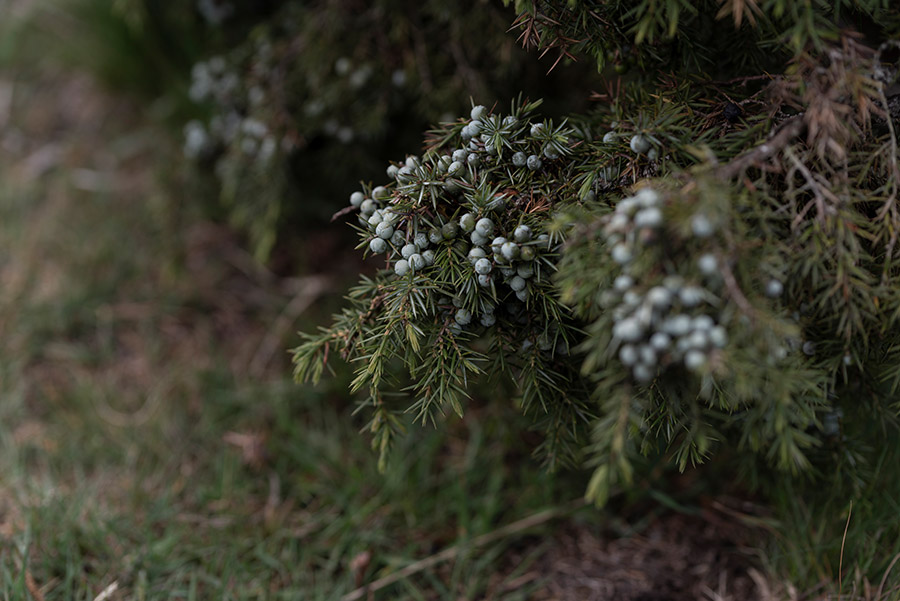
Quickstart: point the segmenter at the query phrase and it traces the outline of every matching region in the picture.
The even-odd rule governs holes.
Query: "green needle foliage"
[[[475,106],[470,116],[430,132],[422,155],[389,167],[390,184],[364,187],[346,211],[359,211],[360,249],[387,256],[384,270],[361,282],[334,323],[294,350],[297,379],[318,378],[335,353],[357,366],[353,389],[363,391],[375,445],[384,456],[400,429],[397,413],[411,410],[425,423],[462,410],[477,381],[515,383],[518,405],[544,435],[538,452],[551,467],[578,463],[594,469],[587,496],[601,504],[615,486],[628,485],[638,454],[660,454],[684,469],[723,452],[748,476],[767,465],[789,473],[830,474],[843,484],[860,487],[872,477],[877,449],[896,437],[900,387],[900,272],[896,260],[900,235],[897,64],[900,54],[900,10],[886,1],[827,2],[646,0],[641,2],[515,2],[523,43],[563,57],[584,54],[596,60],[608,83],[594,110],[559,123],[539,118],[536,102],[514,102],[508,114]]]

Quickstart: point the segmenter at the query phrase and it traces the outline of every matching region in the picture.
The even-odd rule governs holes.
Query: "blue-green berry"
[[[418,248],[420,250],[424,250],[428,246],[429,240],[427,235],[423,232],[420,232],[415,235],[414,239],[414,243]]]
[[[483,287],[490,287],[491,283],[491,274],[477,274],[477,280],[478,284]]]
[[[493,326],[496,322],[496,316],[492,313],[486,313],[481,315],[480,320],[481,324],[485,327],[489,327]]]
[[[451,157],[453,162],[462,162],[466,160],[468,153],[465,149],[458,149],[453,152]]]
[[[471,312],[463,308],[457,310],[455,316],[455,320],[458,324],[463,326],[467,325],[471,322],[472,316]]]
[[[440,230],[436,228],[429,229],[428,238],[431,243],[436,244],[440,243],[444,239]]]
[[[616,141],[617,137],[616,133],[612,131],[610,131],[605,134],[602,139],[603,143],[612,143]]]
[[[525,289],[527,285],[526,280],[520,276],[517,275],[512,278],[509,283],[510,288],[517,292]]]
[[[405,234],[402,230],[396,229],[395,230],[390,240],[393,245],[398,247],[404,244],[405,240]]]
[[[408,259],[411,255],[417,253],[418,249],[414,243],[408,243],[401,248],[401,254],[404,259]]]
[[[387,248],[387,243],[384,239],[380,238],[375,238],[370,241],[369,246],[370,251],[374,253],[379,254],[385,252]]]
[[[479,274],[488,274],[492,269],[492,264],[490,260],[486,258],[480,258],[475,261],[474,266],[475,271]]]
[[[476,224],[475,216],[471,213],[465,213],[460,217],[459,222],[460,227],[463,231],[467,233],[471,233],[475,228],[475,222]]]
[[[350,199],[350,204],[355,207],[360,207],[365,198],[364,193],[357,191],[351,194]]]
[[[470,115],[471,119],[476,120],[481,120],[487,113],[487,109],[482,105],[477,105],[472,108]]]
[[[467,163],[472,167],[477,167],[480,163],[480,157],[475,153],[470,153],[467,158]]]
[[[706,365],[707,357],[703,351],[696,349],[692,349],[685,354],[684,361],[685,366],[690,370],[694,371],[698,371]]]
[[[399,168],[394,165],[389,165],[387,168],[386,172],[388,177],[392,179],[396,179],[399,173]]]
[[[536,123],[531,126],[530,131],[530,136],[535,137],[542,133],[544,129],[544,125],[541,123]]]
[[[539,170],[542,166],[542,162],[540,158],[536,155],[529,155],[526,161],[527,168],[533,171]]]
[[[431,266],[434,262],[435,258],[435,254],[433,250],[426,250],[420,254],[424,260],[426,265]]]

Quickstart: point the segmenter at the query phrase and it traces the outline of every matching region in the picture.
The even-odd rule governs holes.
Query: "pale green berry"
[[[475,231],[485,237],[489,236],[493,233],[494,226],[493,222],[488,218],[482,218],[477,221],[475,228]]]
[[[678,295],[681,302],[688,307],[693,307],[701,303],[704,298],[705,294],[702,288],[695,286],[686,286],[679,291]]]
[[[471,322],[472,316],[471,312],[463,308],[459,308],[455,315],[455,322],[462,326],[468,325]]]
[[[473,167],[477,167],[480,163],[480,157],[475,153],[470,153],[467,158],[467,162],[469,166]]]
[[[624,292],[630,289],[634,284],[634,279],[630,276],[626,274],[623,274],[616,277],[613,283],[614,289],[620,292]]]
[[[428,245],[429,242],[428,237],[424,232],[420,232],[415,235],[414,240],[414,244],[421,250],[425,249]]]
[[[490,260],[486,258],[480,258],[475,261],[474,266],[475,271],[479,274],[488,274],[492,269],[492,264]]]
[[[638,352],[636,346],[629,344],[623,344],[619,350],[619,359],[623,365],[630,367],[637,363],[638,359]]]
[[[458,226],[452,222],[448,222],[442,226],[441,231],[443,238],[449,240],[455,238],[458,232]]]
[[[421,253],[422,257],[425,262],[425,264],[429,266],[433,264],[435,259],[435,255],[434,251],[430,250],[426,250]]]
[[[718,261],[715,255],[707,253],[700,256],[697,261],[698,270],[705,275],[710,276],[718,274]]]
[[[384,222],[383,214],[379,211],[377,209],[373,214],[368,217],[367,222],[370,226],[376,227],[380,224]],[[389,223],[386,225],[390,225]]]
[[[478,284],[483,287],[490,287],[491,283],[491,274],[477,274],[477,280]]]
[[[416,271],[421,269],[426,266],[426,261],[422,255],[418,253],[415,253],[409,256],[408,261],[411,270]]]
[[[400,246],[404,244],[405,240],[405,233],[401,230],[395,229],[394,233],[391,238],[391,243],[395,246]]]
[[[394,230],[393,226],[383,221],[376,225],[375,230],[375,234],[381,239],[386,240],[391,239],[394,233]]]
[[[530,241],[532,236],[531,230],[529,226],[525,225],[519,225],[515,230],[513,236],[516,242],[523,243]]]
[[[641,346],[639,350],[640,360],[643,364],[650,366],[656,365],[657,361],[656,353],[652,346],[646,344]]]
[[[516,243],[512,242],[507,242],[501,245],[501,254],[507,259],[511,261],[515,259],[519,256],[520,251],[519,247]]]
[[[481,120],[487,113],[487,109],[482,105],[477,105],[471,109],[470,115],[471,119],[476,120]]]
[[[414,244],[410,243],[405,245],[401,249],[401,254],[404,259],[408,259],[410,256],[418,251],[418,249]]]
[[[641,210],[637,212],[634,218],[634,226],[640,228],[656,228],[662,225],[663,219],[662,213],[660,209],[656,207],[649,207]]]
[[[615,132],[611,131],[605,134],[602,139],[603,143],[612,143],[616,141],[617,136]]]
[[[663,331],[673,336],[683,336],[689,332],[691,327],[691,318],[687,315],[679,314],[665,319],[661,327]]]
[[[467,257],[470,262],[474,265],[478,260],[485,259],[486,255],[485,251],[481,248],[476,246],[469,250]]]
[[[649,150],[651,146],[650,142],[647,138],[640,134],[636,134],[631,138],[630,142],[630,146],[633,152],[640,154],[645,153]]]
[[[529,155],[526,161],[526,165],[529,170],[536,171],[542,167],[542,162],[540,158],[536,155]]]
[[[656,148],[652,148],[647,152],[647,156],[650,161],[654,161],[658,160],[659,154],[658,150]]]
[[[500,267],[500,273],[506,278],[510,278],[516,275],[516,269],[508,266]],[[496,255],[495,258],[496,260]]]
[[[477,246],[482,246],[488,243],[488,238],[482,235],[476,230],[471,233],[470,237],[471,243]]]
[[[447,170],[447,174],[451,176],[455,176],[462,173],[464,167],[463,162],[459,161],[453,161],[450,165]]]
[[[515,153],[512,158],[512,162],[515,167],[522,167],[526,165],[527,160],[527,156],[525,153],[520,151]]]
[[[475,228],[475,216],[471,213],[465,213],[460,217],[459,222],[460,227],[464,232],[468,233],[472,232]]]
[[[371,199],[365,199],[360,205],[360,209],[362,214],[367,215],[371,215],[377,208],[377,204]]]
[[[559,158],[559,154],[551,145],[547,145],[543,150],[543,155],[550,160],[554,160]]]
[[[772,298],[776,298],[781,296],[784,288],[782,282],[776,279],[772,279],[767,282],[766,287],[766,295]]]
[[[635,380],[640,383],[646,383],[652,380],[654,375],[654,369],[646,364],[641,363],[634,366],[632,373]]]
[[[387,168],[386,172],[388,177],[392,179],[396,179],[399,173],[399,168],[394,165],[389,165]]]
[[[715,323],[712,317],[708,315],[702,314],[704,315],[699,315],[693,318],[692,322],[692,326],[695,330],[708,331],[712,330],[715,325]]]
[[[387,243],[384,239],[380,238],[375,238],[370,241],[369,246],[371,252],[378,254],[385,252],[387,248]]]
[[[402,277],[408,274],[410,270],[410,266],[407,260],[401,259],[394,263],[394,270],[397,275]]]
[[[725,329],[721,326],[714,326],[709,332],[709,337],[710,341],[715,347],[720,348],[724,348],[727,344],[727,334]]]
[[[528,291],[527,289],[523,289],[515,292],[516,297],[521,301],[526,301],[528,297]]]
[[[634,342],[640,339],[644,333],[644,328],[636,318],[627,318],[620,321],[613,326],[613,336],[626,342]]]
[[[372,190],[372,194],[373,198],[377,200],[382,200],[389,196],[389,193],[384,186],[378,186]]]
[[[517,275],[512,278],[509,283],[510,288],[517,292],[526,289],[527,283],[525,279]]]
[[[611,253],[613,259],[616,263],[625,264],[631,261],[633,257],[632,252],[628,246],[622,242],[614,246]]]
[[[459,162],[461,163],[466,160],[468,153],[465,149],[458,149],[453,152],[451,156],[452,162]]]
[[[536,123],[531,126],[530,133],[532,137],[536,137],[542,133],[544,129],[544,125],[541,123]]]
[[[444,239],[440,230],[436,228],[429,229],[428,238],[431,243],[436,244],[440,243]]]
[[[517,267],[516,270],[517,275],[525,279],[532,277],[534,272],[533,267],[529,264],[522,264]]]
[[[355,207],[360,207],[363,202],[365,198],[364,193],[357,191],[352,193],[350,197],[350,204]]]
[[[706,365],[707,357],[705,353],[700,350],[692,349],[685,354],[684,361],[685,366],[692,371],[698,371]]]
[[[415,155],[411,155],[406,158],[405,164],[407,168],[413,170],[419,166],[419,158]]]
[[[672,299],[672,293],[664,287],[660,286],[656,286],[647,293],[647,301],[653,306],[657,308],[662,308],[669,305]]]
[[[530,261],[534,260],[536,254],[534,248],[530,246],[521,247],[520,254],[520,260],[525,261]]]
[[[693,216],[691,222],[691,228],[694,235],[700,238],[706,238],[714,234],[715,228],[711,220],[705,215],[701,213]]]
[[[493,326],[496,322],[496,318],[494,314],[490,313],[486,313],[481,316],[480,319],[481,324],[485,327],[489,327]]]
[[[650,345],[657,351],[661,352],[667,350],[671,344],[671,337],[667,334],[663,332],[655,332],[650,339]]]

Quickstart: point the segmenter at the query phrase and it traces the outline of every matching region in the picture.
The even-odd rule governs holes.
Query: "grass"
[[[413,430],[382,475],[346,394],[346,373],[327,388],[302,388],[290,381],[286,352],[253,364],[263,345],[275,335],[277,349],[289,348],[291,332],[270,329],[302,290],[303,279],[290,290],[241,262],[242,252],[229,232],[173,205],[156,170],[170,168],[171,142],[147,129],[134,107],[109,118],[108,106],[84,79],[57,72],[46,80],[16,80],[15,119],[33,129],[21,147],[0,159],[0,279],[0,329],[4,342],[0,357],[0,599],[94,599],[115,587],[113,599],[330,599],[461,542],[461,553],[383,589],[392,599],[474,598],[523,599],[533,585],[506,587],[528,565],[506,562],[505,550],[522,538],[516,531],[469,549],[464,543],[537,512],[567,505],[574,489],[570,476],[550,476],[519,454],[528,448],[513,443],[509,416],[474,407],[471,418],[437,430]],[[338,299],[340,283],[332,286],[294,327],[310,328]],[[62,96],[82,107],[74,117],[53,103]],[[55,158],[37,172],[28,166],[46,154]],[[548,521],[521,533],[533,536],[553,526]]]

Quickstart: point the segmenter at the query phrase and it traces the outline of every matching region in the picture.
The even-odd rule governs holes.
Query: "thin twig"
[[[848,512],[848,516],[842,538],[839,561],[839,592],[842,591],[842,569],[844,550],[846,540],[850,521],[852,514],[852,501],[851,499]]]
[[[718,168],[715,173],[722,179],[732,179],[751,166],[769,158],[789,144],[791,140],[799,136],[805,128],[802,114],[790,118],[783,123],[775,134],[767,141],[737,157],[730,162]]]
[[[466,549],[483,546],[557,518],[585,505],[584,499],[578,499],[560,507],[552,508],[539,512],[480,536],[472,540],[454,545],[438,553],[417,561],[394,573],[377,580],[366,586],[358,588],[342,597],[340,601],[356,601],[363,598],[368,594],[379,590],[424,570],[443,562],[454,558]]]
[[[900,554],[895,555],[884,574],[880,582],[877,594],[874,598],[876,600],[880,600],[882,597],[883,590],[886,583],[889,575],[893,568],[900,558]]]
[[[37,585],[30,571],[27,568],[25,571],[25,581],[26,587],[28,591],[35,601],[45,601],[45,598],[39,587]]]

